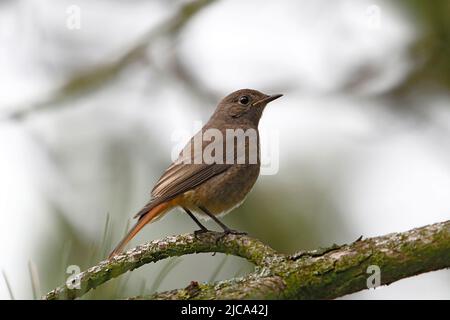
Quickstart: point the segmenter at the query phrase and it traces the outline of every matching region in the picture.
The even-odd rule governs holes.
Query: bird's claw
[[[230,229],[227,229],[226,231],[225,229],[223,233],[226,235],[230,234],[237,235],[246,235],[249,233],[242,231]]]
[[[194,232],[194,236],[197,237],[202,234],[206,233],[210,230],[206,229],[198,229],[200,230],[195,230]]]
[[[231,229],[227,229],[223,231],[224,232],[220,234],[216,241],[218,242],[219,241],[225,237],[231,234],[232,235],[246,235],[249,233],[245,232]]]

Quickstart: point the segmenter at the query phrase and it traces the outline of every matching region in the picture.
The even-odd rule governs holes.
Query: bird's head
[[[241,89],[230,94],[223,98],[216,109],[215,116],[219,116],[224,121],[230,123],[250,123],[257,126],[264,110],[265,106],[270,102],[281,97],[281,94],[268,95],[253,89]]]

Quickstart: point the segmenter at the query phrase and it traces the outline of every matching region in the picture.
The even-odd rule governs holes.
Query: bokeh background
[[[65,281],[70,264],[84,269],[101,260],[124,233],[130,218],[147,201],[151,187],[170,161],[174,132],[192,129],[193,123],[206,121],[220,98],[234,90],[249,87],[269,93],[285,93],[284,97],[266,109],[261,125],[262,132],[278,132],[279,171],[274,175],[261,176],[245,204],[223,220],[232,227],[243,230],[285,253],[354,241],[361,235],[369,237],[450,219],[450,1],[280,0],[265,1],[249,0],[186,1],[150,0],[119,1],[109,0],[4,0],[0,2],[0,204],[0,298],[33,299]],[[203,254],[154,263],[121,277],[88,294],[87,298],[118,298],[186,286],[191,280],[204,281],[217,280],[247,274],[253,267],[241,258]],[[384,287],[343,297],[348,299],[431,298],[450,299],[450,270],[425,274]],[[185,214],[175,211],[144,230],[131,245],[169,235],[190,232],[196,227]]]

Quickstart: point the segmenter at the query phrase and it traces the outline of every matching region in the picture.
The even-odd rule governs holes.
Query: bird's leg
[[[223,230],[224,234],[247,235],[246,234],[248,233],[235,230],[231,229],[228,227],[204,207],[203,206],[199,206],[199,210],[200,209],[218,224]]]
[[[210,231],[195,217],[195,216],[190,210],[184,207],[183,208],[184,210],[190,217],[200,228],[199,230],[195,230],[194,233],[196,235]]]

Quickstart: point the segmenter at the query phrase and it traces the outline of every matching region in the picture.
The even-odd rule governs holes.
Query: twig
[[[6,271],[2,270],[2,273],[6,286],[11,300],[15,300],[15,299],[12,289],[5,272]]]
[[[101,88],[111,81],[127,67],[138,60],[146,57],[146,50],[156,40],[164,36],[176,36],[179,32],[190,20],[190,19],[215,0],[198,0],[184,4],[174,16],[160,25],[149,31],[145,34],[126,52],[125,52],[112,62],[103,64],[95,68],[84,71],[74,76],[51,94],[46,99],[27,106],[22,106],[15,109],[7,115],[7,118],[18,120],[23,119],[33,113],[38,111],[51,109],[66,101],[70,98],[76,97],[93,90]]]
[[[30,278],[32,286],[32,291],[34,300],[39,299],[39,298],[42,294],[39,278],[39,275],[36,264],[32,261],[30,260],[28,264],[30,274]]]

